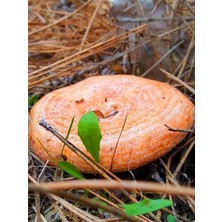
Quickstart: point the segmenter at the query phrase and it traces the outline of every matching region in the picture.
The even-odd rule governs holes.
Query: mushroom
[[[111,172],[119,172],[137,168],[146,164],[162,156],[168,152],[183,140],[187,133],[181,132],[170,131],[168,127],[175,129],[191,129],[194,119],[194,105],[185,95],[175,88],[165,83],[131,75],[109,75],[107,76],[97,76],[88,78],[71,86],[62,88],[49,93],[40,99],[33,107],[30,112],[29,133],[29,147],[41,160],[45,161],[49,160],[52,165],[49,156],[42,146],[47,148],[52,157],[56,159],[60,156],[63,145],[56,137],[39,125],[40,120],[44,119],[60,133],[65,137],[69,128],[71,121],[74,115],[74,123],[69,137],[69,141],[82,150],[85,154],[90,155],[86,150],[81,140],[77,134],[77,125],[79,120],[84,113],[88,111],[95,111],[100,114],[99,123],[102,135],[102,139],[100,145],[100,154],[101,164],[109,170],[112,164]],[[75,165],[81,171],[87,173],[96,173],[91,167],[67,147],[65,147],[63,154],[67,159],[67,161]],[[119,142],[117,143],[126,118],[126,121]]]

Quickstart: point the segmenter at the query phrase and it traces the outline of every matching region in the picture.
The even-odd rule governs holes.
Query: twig
[[[166,76],[180,83],[191,92],[194,94],[195,94],[195,90],[187,84],[178,78],[174,76],[165,70],[161,68],[160,67],[160,72],[161,70],[164,74],[168,75]]]
[[[37,179],[38,183],[42,175],[45,171],[45,170],[48,165],[49,160],[47,160],[42,169]]]
[[[68,222],[67,218],[66,217],[61,209],[58,205],[56,201],[55,200],[51,200],[52,205],[54,208],[58,213],[62,222]]]
[[[188,148],[186,152],[178,165],[173,174],[174,176],[175,178],[183,165],[187,157],[192,149],[194,145],[195,141],[193,141]]]
[[[138,13],[142,16],[146,15],[144,13],[143,6],[141,5],[141,1],[139,0],[135,0],[138,11]]]
[[[127,118],[127,114],[126,117],[125,117],[123,125],[120,133],[115,146],[112,158],[110,167],[110,171],[112,171],[113,161],[113,160],[115,156],[116,150],[120,139],[123,132],[123,130],[125,126]]]
[[[174,184],[176,185],[174,186],[180,186],[178,181],[176,179],[174,174],[173,173],[172,174],[170,170],[170,166],[169,162],[171,161],[168,161],[167,165],[165,164],[161,158],[160,157],[160,161],[163,166],[168,174],[167,173],[167,177],[166,179],[168,183],[168,180],[172,182]],[[186,199],[181,198],[183,197],[178,197],[181,199],[186,202],[188,202],[189,205],[192,211],[194,212],[194,208],[195,204],[194,200],[190,197],[192,196],[187,196]],[[166,196],[166,194],[164,194],[162,198],[165,198]]]
[[[180,78],[183,73],[184,70],[188,60],[190,54],[192,49],[193,49],[195,43],[194,39],[194,35],[193,35],[187,51],[186,55],[184,56],[182,66],[177,77]]]
[[[93,22],[103,2],[103,0],[100,0],[98,4],[97,2],[97,6],[89,22],[86,30],[81,43],[80,47],[80,51],[82,50],[87,37]]]
[[[181,44],[184,42],[182,41],[181,41],[175,45],[169,50],[156,62],[145,72],[140,76],[143,77],[144,77],[154,68],[168,55],[173,51]]]
[[[34,193],[35,199],[35,204],[36,218],[37,222],[41,222],[41,218],[40,207],[40,196],[38,192],[36,192]]]
[[[191,133],[195,133],[194,130],[184,129],[176,129],[168,126],[168,125],[165,124],[163,125],[167,127],[169,131],[178,132]]]
[[[190,187],[175,186],[173,185],[167,184],[163,185],[159,183],[155,182],[134,181],[120,180],[122,181],[112,180],[103,180],[105,179],[98,180],[90,179],[88,180],[73,180],[57,182],[53,182],[43,183],[38,185],[34,184],[30,184],[29,187],[29,191],[37,191],[52,192],[61,190],[74,189],[90,188],[95,189],[105,189],[103,188],[118,190],[124,189],[129,190],[141,189],[142,191],[153,192],[165,193],[169,193],[173,195],[181,195],[186,196],[188,195],[193,196],[195,195],[194,188]]]

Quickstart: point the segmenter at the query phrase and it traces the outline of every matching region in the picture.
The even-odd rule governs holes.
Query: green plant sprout
[[[172,205],[172,201],[171,201],[167,199],[157,199],[153,200],[153,199],[146,198],[141,201],[136,203],[128,204],[121,205],[122,208],[124,208],[125,212],[128,216],[136,216],[148,213],[150,213],[157,210],[167,207]]]
[[[38,100],[40,95],[38,94],[32,94],[28,99],[28,106],[33,106]]]
[[[168,214],[167,217],[167,222],[176,222],[176,218],[171,214]]]

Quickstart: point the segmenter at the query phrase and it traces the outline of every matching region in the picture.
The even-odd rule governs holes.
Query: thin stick
[[[160,67],[160,72],[161,70],[164,74],[168,75],[166,76],[180,83],[191,92],[194,94],[195,94],[195,90],[187,84],[183,82],[183,81],[176,77],[172,75],[172,74],[161,68]]]
[[[40,173],[37,179],[38,183],[43,173],[45,172],[46,168],[48,165],[49,160],[47,160],[43,167],[43,168]]]
[[[177,77],[180,78],[184,70],[188,60],[190,54],[192,49],[193,49],[195,42],[194,41],[194,37],[193,35],[187,51],[186,55],[184,56],[182,66]]]
[[[60,218],[62,222],[68,222],[67,218],[66,217],[61,209],[58,205],[56,201],[55,200],[51,200],[52,205],[56,211],[59,215]]]
[[[166,180],[167,178],[167,182],[169,180],[177,186],[180,186],[174,175],[172,174],[169,168],[169,160],[166,166],[166,164],[165,164],[161,158],[160,157],[160,161],[162,165],[163,165],[165,169],[168,174]],[[180,199],[182,199],[184,201],[188,202],[189,205],[193,212],[194,212],[194,208],[195,204],[194,200],[189,196],[185,197],[188,199],[186,200],[184,200],[184,199],[180,197]],[[166,196],[166,194],[164,194],[162,198],[165,198]]]
[[[144,12],[142,4],[141,6],[141,1],[139,0],[135,0],[136,2],[137,8],[140,15],[144,16],[145,15]]]
[[[29,184],[29,191],[52,192],[63,190],[72,189],[81,189],[86,188],[99,189],[103,189],[105,188],[115,190],[119,190],[123,189],[130,190],[140,189],[143,191],[151,192],[166,193],[174,195],[181,195],[186,196],[188,195],[193,196],[195,195],[194,188],[190,187],[175,186],[173,185],[167,184],[163,185],[159,183],[155,182],[134,181],[120,180],[122,181],[113,180],[103,180],[105,179],[98,180],[91,179],[87,180],[73,180],[57,182],[53,182],[43,183],[38,185],[34,184]]]
[[[93,14],[89,22],[86,30],[81,43],[80,47],[80,51],[81,51],[84,45],[85,41],[87,37],[91,27],[96,15],[97,15],[98,12],[103,2],[103,0],[100,0],[98,4],[97,2],[97,5],[96,9],[95,9]]]
[[[127,118],[127,114],[126,117],[125,117],[123,125],[121,131],[117,140],[116,145],[114,149],[114,150],[111,162],[110,171],[112,171],[113,161],[116,151],[118,144],[122,134],[124,128],[126,123]]]
[[[181,41],[175,45],[169,50],[156,62],[145,72],[140,76],[143,77],[144,77],[154,68],[167,56],[173,51],[181,44],[183,43],[183,40]]]
[[[38,192],[34,192],[35,200],[35,204],[36,218],[37,222],[41,222],[41,218],[40,207],[40,196]]]
[[[187,157],[192,149],[194,145],[195,141],[193,141],[188,148],[186,152],[178,165],[173,174],[174,176],[175,178],[176,176],[180,170],[184,163]]]
[[[165,124],[163,125],[167,127],[169,131],[178,132],[190,133],[194,133],[194,130],[184,129],[176,129],[168,126],[168,125]]]

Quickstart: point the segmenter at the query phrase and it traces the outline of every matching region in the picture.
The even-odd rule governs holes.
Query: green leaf
[[[99,154],[100,148],[100,142],[102,137],[99,125],[98,119],[96,115],[93,111],[91,111],[84,114],[79,121],[78,126],[78,134],[80,137],[82,141],[88,152],[92,155],[95,160],[95,161],[100,162],[100,158]]]
[[[33,106],[38,100],[39,98],[39,94],[34,94],[30,96],[28,100],[28,104],[29,106]]]
[[[160,199],[154,200],[146,198],[144,200],[136,203],[130,204],[120,205],[125,209],[125,213],[129,216],[135,216],[144,214],[152,212],[169,206],[172,205],[172,201],[165,199]]]
[[[72,176],[77,178],[80,179],[85,179],[83,175],[81,173],[75,166],[68,162],[64,161],[60,161],[58,165],[59,165],[60,168]]]
[[[175,217],[171,214],[170,213],[167,217],[167,222],[176,222],[176,221]]]

